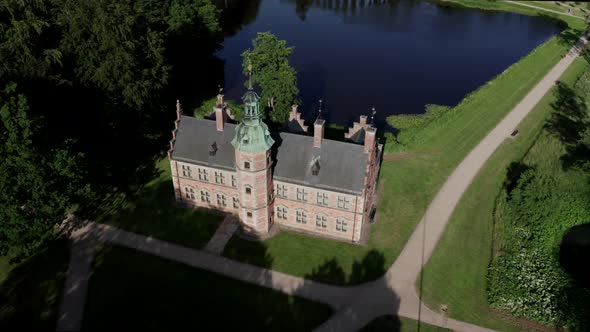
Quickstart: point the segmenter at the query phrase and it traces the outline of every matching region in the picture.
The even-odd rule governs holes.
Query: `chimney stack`
[[[299,120],[297,116],[298,112],[297,113],[298,107],[298,105],[294,105],[296,104],[292,105],[291,111],[289,115],[289,121],[292,121],[294,119]]]
[[[216,127],[217,131],[223,131],[224,127],[224,123],[226,122],[227,118],[227,113],[225,112],[224,97],[221,93],[217,97],[217,102],[215,107],[214,108],[215,113]]]
[[[373,126],[368,126],[365,130],[364,148],[364,152],[366,153],[370,153],[374,150],[376,141],[376,128],[372,127]]]
[[[317,148],[321,148],[322,140],[323,140],[324,128],[325,120],[319,119],[317,119],[314,123],[314,147]]]

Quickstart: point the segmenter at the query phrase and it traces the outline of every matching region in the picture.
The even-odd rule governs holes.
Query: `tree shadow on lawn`
[[[590,125],[590,121],[588,117],[588,112],[586,108],[585,100],[580,96],[571,88],[561,82],[557,86],[556,99],[551,105],[553,111],[545,126],[545,128],[550,134],[559,139],[565,148],[566,152],[561,158],[563,168],[566,170],[571,169],[579,169],[590,170],[590,147],[587,141],[587,129]]]
[[[169,174],[164,174],[140,190],[135,201],[129,200],[113,215],[104,217],[101,221],[129,231],[190,247],[198,249],[204,247],[221,223],[225,215],[220,212],[198,208],[191,208],[178,204],[174,199],[174,190]]]
[[[64,281],[69,259],[68,241],[64,239],[51,240],[43,251],[29,258],[12,269],[6,278],[0,285],[0,330],[5,331],[50,330],[55,329],[60,304],[62,297]]]
[[[207,258],[186,255],[181,264],[142,252],[110,246],[102,248],[94,258],[94,271],[90,279],[82,330],[105,330],[115,327],[125,329],[153,330],[183,328],[190,326],[215,326],[222,329],[299,331],[311,329],[320,325],[330,317],[332,310],[328,305],[297,297],[299,295],[314,298],[317,292],[331,292],[329,297],[346,298],[349,290],[327,285],[321,285],[307,280],[292,289],[293,297],[268,288],[251,285],[252,281],[268,287],[276,283],[270,270],[273,262],[263,242],[255,242],[256,251],[260,254],[265,270],[254,269],[249,265],[240,263],[236,266],[227,263],[218,267],[217,272],[238,272],[238,280],[190,266],[198,266],[198,260]],[[355,265],[357,279],[380,268],[382,275],[385,271],[383,254],[372,252]],[[323,274],[341,273],[342,269],[335,260],[331,260],[316,269],[310,278]],[[383,292],[389,292],[388,298],[391,302],[392,314],[396,314],[400,299],[383,283]],[[145,247],[151,247],[151,251],[166,254],[166,246],[155,248],[153,243],[144,243]],[[351,317],[356,317],[354,312],[350,312]]]
[[[564,314],[571,322],[571,330],[583,330],[590,325],[590,267],[588,264],[588,257],[590,257],[590,223],[575,226],[569,229],[563,237],[560,245],[559,256],[560,265],[567,273],[571,278],[561,290],[561,293],[557,300],[558,305],[565,314]]]

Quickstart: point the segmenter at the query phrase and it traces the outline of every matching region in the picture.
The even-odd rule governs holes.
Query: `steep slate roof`
[[[225,122],[223,131],[217,131],[215,121],[200,119],[188,116],[181,116],[176,140],[172,154],[172,159],[214,167],[235,170],[235,151],[230,142],[234,138],[236,125]],[[211,145],[215,142],[217,145],[217,150],[214,156],[210,156]]]
[[[367,156],[364,152],[364,146],[345,142],[323,139],[321,148],[313,148],[313,136],[307,136],[281,132],[275,134],[276,163],[273,178],[277,179],[330,190],[353,192],[362,192],[367,160]],[[320,171],[317,176],[312,175],[311,168],[313,159],[319,156]]]
[[[272,132],[271,135],[275,142],[272,149],[275,162],[273,173],[273,179],[330,190],[354,193],[360,193],[364,187],[363,183],[366,169],[367,155],[364,151],[364,146],[345,142],[323,139],[321,148],[313,148],[313,136],[309,136],[283,132]],[[226,123],[222,132],[216,130],[215,121],[182,116],[173,153],[171,159],[198,164],[235,170],[235,156],[234,148],[230,143],[235,134],[235,125]],[[312,161],[319,156],[320,171],[317,176],[311,174]],[[211,146],[215,141],[217,145],[217,151],[214,156],[210,156]]]

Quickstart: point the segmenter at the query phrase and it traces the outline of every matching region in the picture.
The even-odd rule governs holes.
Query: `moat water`
[[[379,4],[358,0],[243,0],[219,0],[218,4],[224,8],[223,17],[226,36],[222,48],[217,55],[225,61],[224,87],[228,98],[238,100],[244,91],[240,54],[250,46],[258,31],[270,31],[295,48],[291,62],[297,71],[302,103],[300,110],[307,119],[313,119],[317,113],[319,99],[323,100],[323,117],[333,124],[348,125],[361,114],[369,114],[372,107],[377,109],[377,123],[382,125],[387,115],[406,113],[424,113],[424,104],[456,105],[463,97],[503,71],[538,46],[560,31],[559,25],[551,19],[508,13],[444,7],[433,3],[417,1],[385,1]]]

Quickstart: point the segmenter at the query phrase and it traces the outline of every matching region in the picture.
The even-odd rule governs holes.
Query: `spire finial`
[[[178,112],[182,112],[181,105],[179,99],[177,99],[176,104],[176,111]]]
[[[376,112],[376,111],[375,107],[371,107],[373,108],[370,110],[372,110],[371,123],[374,124],[374,119]]]
[[[252,90],[252,63],[250,59],[248,59],[248,68],[247,66],[249,78],[248,86],[248,90]]]
[[[323,103],[322,99],[319,99],[319,104],[318,115],[317,119],[321,119],[322,105],[322,101]]]

